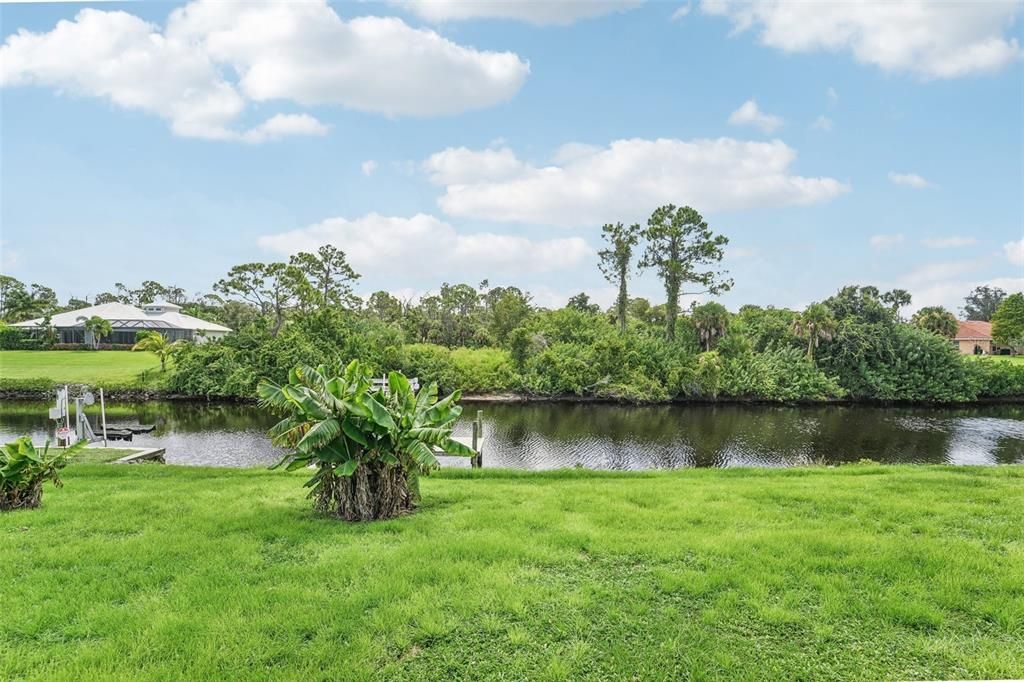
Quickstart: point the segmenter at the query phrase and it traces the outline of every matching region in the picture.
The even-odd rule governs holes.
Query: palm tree
[[[926,306],[914,314],[911,321],[916,326],[937,335],[951,339],[955,336],[958,330],[958,322],[954,315],[940,306]]]
[[[814,362],[814,351],[818,346],[821,340],[831,340],[836,332],[837,323],[829,307],[821,303],[811,303],[794,323],[794,333],[799,337],[806,338],[808,342],[807,357],[810,361]]]
[[[718,339],[725,335],[729,325],[730,316],[726,308],[717,302],[710,302],[693,308],[691,315],[692,321],[697,331],[699,339],[706,352],[713,349]]]
[[[101,317],[95,315],[85,321],[84,326],[85,330],[92,333],[92,341],[94,349],[98,349],[101,338],[109,336],[113,332],[111,323]]]
[[[138,340],[132,348],[132,351],[145,351],[154,353],[160,359],[161,367],[161,372],[165,371],[166,364],[166,360],[180,349],[182,341],[169,342],[165,335],[155,332],[150,332]]]

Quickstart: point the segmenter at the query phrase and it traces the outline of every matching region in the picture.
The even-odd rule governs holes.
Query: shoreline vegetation
[[[47,316],[61,309],[52,290],[0,276],[0,288],[5,288],[0,318],[15,323],[41,314],[34,330],[0,326],[0,394],[33,396],[70,379],[103,387],[112,397],[234,399],[254,397],[260,381],[284,382],[293,367],[328,365],[336,371],[356,359],[378,377],[393,371],[482,399],[601,401],[637,404],[691,403],[770,403],[963,404],[1024,399],[1024,362],[962,355],[953,342],[959,323],[950,311],[926,306],[908,320],[902,315],[912,301],[906,290],[851,285],[800,310],[743,304],[735,313],[712,299],[680,307],[689,290],[715,295],[729,290],[733,283],[719,267],[728,239],[714,234],[694,209],[665,206],[654,212],[647,226],[605,225],[601,270],[620,292],[611,308],[603,309],[582,292],[556,310],[535,306],[529,293],[513,286],[443,284],[438,291],[407,302],[381,290],[363,299],[354,294],[355,274],[342,251],[330,245],[280,262],[235,265],[213,288],[216,293],[189,299],[182,289],[147,280],[139,290],[117,284],[117,292],[96,294],[94,302],[136,305],[167,298],[188,314],[235,330],[220,338],[169,341],[157,336],[132,346],[138,352],[53,350],[60,335]],[[1000,350],[1024,350],[1024,296],[981,286],[965,298],[964,315],[972,320],[991,320],[992,337]],[[638,266],[653,269],[665,285],[666,301],[658,304],[628,294],[628,282]],[[89,301],[69,300],[70,309]]]
[[[10,577],[0,595],[0,676],[6,679],[273,676],[293,678],[348,677],[355,679],[500,679],[751,678],[795,678],[1003,679],[1024,674],[1024,536],[1018,513],[1024,504],[1024,467],[883,466],[867,464],[775,470],[736,469],[645,472],[442,470],[422,479],[423,502],[416,512],[390,521],[343,525],[315,515],[304,498],[307,472],[74,464],[63,471],[64,488],[47,491],[40,509],[0,515],[0,572]]]
[[[1024,403],[1024,357],[954,357],[968,371],[999,380],[999,391],[966,399],[942,400],[923,398],[882,398],[853,395],[768,397],[752,395],[707,394],[666,396],[630,393],[617,395],[569,392],[545,394],[485,385],[489,381],[508,382],[514,374],[510,357],[500,357],[496,363],[493,356],[502,352],[491,349],[461,349],[456,354],[446,347],[416,344],[413,352],[432,357],[433,363],[418,362],[427,371],[409,374],[430,382],[439,373],[442,377],[441,389],[448,391],[462,390],[463,400],[478,403],[578,403],[652,405],[681,404],[706,405],[906,405],[957,406],[978,404]],[[174,373],[182,371],[172,362],[166,373],[160,373],[153,358],[139,364],[138,354],[121,351],[18,351],[0,350],[0,400],[51,400],[56,388],[63,385],[93,389],[102,387],[108,400],[127,402],[155,400],[209,402],[256,403],[255,394],[191,393],[168,386],[182,379]],[[474,367],[475,355],[484,355],[491,366],[482,373]],[[147,368],[133,376],[132,372],[140,366]],[[448,359],[448,363],[438,362],[437,358]]]
[[[772,400],[758,397],[678,398],[647,400],[601,396],[583,396],[567,394],[549,396],[514,393],[463,393],[460,402],[478,404],[504,404],[527,403],[622,405],[638,406],[689,405],[699,406],[730,405],[773,406],[919,406],[958,408],[979,405],[1024,404],[1024,394],[1016,395],[981,397],[966,401],[890,400],[854,398]],[[125,403],[160,401],[191,403],[258,404],[258,398],[246,396],[191,395],[152,389],[113,389],[105,392],[106,400]],[[13,388],[0,381],[0,401],[51,401],[56,388],[64,383],[38,388]],[[74,388],[90,389],[97,388],[100,384],[65,384]]]

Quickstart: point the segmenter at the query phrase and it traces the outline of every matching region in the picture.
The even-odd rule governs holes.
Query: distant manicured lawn
[[[1024,364],[1024,355],[1011,356],[997,355],[992,355],[988,356],[968,356],[978,361],[991,362],[1004,362],[1018,364]]]
[[[46,489],[42,509],[0,515],[0,679],[588,680],[769,679],[963,679],[1024,677],[1024,467],[981,468],[859,466],[786,470],[696,470],[645,474],[446,471],[423,480],[424,507],[411,517],[377,524],[347,525],[313,516],[301,485],[306,472],[83,465],[67,468],[64,489]]]
[[[8,351],[0,351],[0,379],[24,380],[29,379],[49,380],[54,382],[81,383],[97,386],[112,385],[136,385],[151,384],[159,381],[159,360],[151,353],[122,351]],[[143,380],[140,375],[148,369],[153,376],[147,380]]]

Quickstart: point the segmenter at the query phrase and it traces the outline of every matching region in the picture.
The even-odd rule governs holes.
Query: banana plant
[[[319,510],[351,520],[385,519],[410,510],[418,500],[418,475],[439,466],[434,451],[472,458],[474,451],[451,437],[454,424],[461,413],[458,391],[439,401],[436,383],[414,392],[407,378],[397,371],[388,375],[387,390],[374,391],[368,366],[353,360],[340,374],[323,365],[317,367],[299,366],[290,371],[286,385],[264,380],[258,386],[260,403],[285,417],[268,432],[273,443],[291,450],[272,468],[284,466],[289,471],[313,465],[317,472],[306,482]]]
[[[0,448],[0,511],[37,507],[41,502],[43,482],[50,481],[57,487],[61,487],[62,483],[59,477],[59,472],[75,454],[88,444],[85,440],[65,449],[55,448],[51,450],[49,440],[41,450],[33,444],[29,436],[24,436]]]

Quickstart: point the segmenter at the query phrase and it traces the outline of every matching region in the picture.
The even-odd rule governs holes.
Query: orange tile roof
[[[991,340],[992,336],[991,323],[982,321],[958,321],[958,330],[953,340]]]

